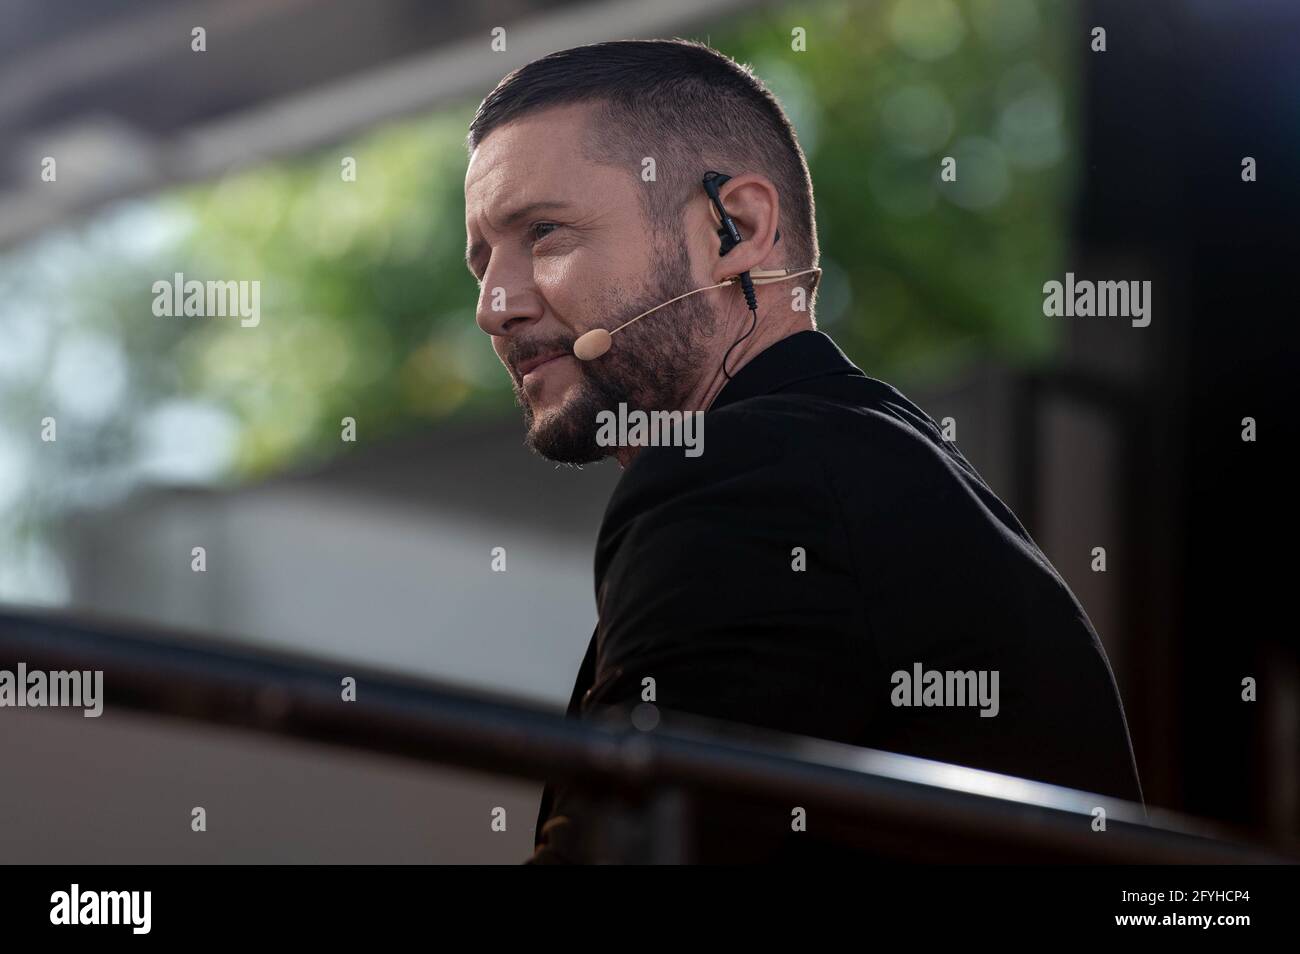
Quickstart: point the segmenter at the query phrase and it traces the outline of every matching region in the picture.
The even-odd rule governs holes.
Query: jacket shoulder
[[[883,386],[898,402],[871,391],[859,400],[847,400],[805,393],[783,393],[755,396],[703,414],[698,456],[688,456],[680,446],[644,447],[620,480],[610,506],[651,491],[663,495],[704,483],[722,484],[733,490],[749,482],[814,480],[820,474],[859,471],[870,461],[876,482],[896,477],[901,481],[915,480],[918,472],[970,468],[959,454],[947,450],[934,421],[887,386]]]

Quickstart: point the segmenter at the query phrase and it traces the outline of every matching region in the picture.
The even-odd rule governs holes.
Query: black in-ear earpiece
[[[719,192],[720,187],[730,180],[730,176],[710,170],[703,178],[703,184],[713,206],[720,224],[717,232],[721,242],[719,256],[725,256],[742,240],[736,225],[727,212],[722,202]]]
[[[731,180],[728,175],[708,170],[703,179],[703,185],[716,211],[721,224],[718,233],[721,240],[720,257],[727,254],[743,240],[736,225],[725,209],[719,193],[720,186]],[[757,301],[752,280],[747,270],[738,275],[748,308],[756,315]]]
[[[743,240],[734,221],[728,214],[722,202],[719,191],[720,187],[730,180],[730,176],[714,171],[707,171],[703,179],[703,185],[715,211],[720,226],[717,231],[721,240],[720,256],[725,256]],[[757,299],[753,281],[747,269],[738,276],[747,306],[751,312],[753,320],[748,331],[732,344],[723,360],[722,369],[725,377],[730,381],[732,377],[727,368],[727,362],[732,351],[753,332],[757,321]],[[775,237],[779,242],[779,229]]]
[[[721,199],[719,189],[732,177],[710,170],[704,175],[703,184],[713,206],[720,225],[717,232],[721,241],[719,256],[724,256],[742,240],[737,226],[726,211]],[[780,233],[779,227],[775,233],[774,244],[779,243]]]

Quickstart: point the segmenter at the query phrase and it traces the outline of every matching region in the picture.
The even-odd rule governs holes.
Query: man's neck
[[[726,358],[727,371],[734,377],[743,366],[775,343],[800,332],[813,329],[811,316],[796,315],[778,324],[772,321],[770,315],[761,312],[754,331],[737,345]],[[722,367],[723,357],[714,355],[702,365],[700,378],[680,408],[671,409],[687,412],[708,410],[729,381]],[[618,447],[614,455],[622,469],[626,469],[642,448],[638,446]],[[744,311],[746,321],[742,328],[747,328],[752,316],[750,312]]]
[[[686,410],[708,410],[729,381],[723,368],[723,361],[726,360],[726,370],[733,377],[754,358],[778,342],[799,332],[812,329],[811,321],[807,319],[798,322],[788,321],[779,326],[770,324],[764,329],[764,319],[760,317],[754,332],[738,344],[735,349],[702,368],[703,373],[700,381],[685,405]]]

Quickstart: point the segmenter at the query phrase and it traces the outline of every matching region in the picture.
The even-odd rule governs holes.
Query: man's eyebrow
[[[570,202],[563,200],[541,200],[521,207],[506,214],[501,220],[501,228],[507,228],[514,225],[524,218],[545,210],[569,210],[574,207]],[[474,265],[487,248],[486,240],[480,239],[471,244],[467,249],[466,256],[466,266],[477,279],[477,273],[474,269]]]

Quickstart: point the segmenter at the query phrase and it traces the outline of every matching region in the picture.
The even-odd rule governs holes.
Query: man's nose
[[[476,320],[480,328],[489,335],[500,336],[516,333],[532,321],[539,319],[542,314],[541,300],[535,289],[522,282],[512,283],[485,279],[481,288],[476,313]]]

